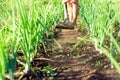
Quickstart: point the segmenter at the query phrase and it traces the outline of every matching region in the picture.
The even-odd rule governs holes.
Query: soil
[[[53,46],[52,44],[52,48],[49,52],[47,52],[51,54],[44,57],[46,57],[50,60],[43,60],[38,57],[40,56],[35,57],[35,58],[32,64],[35,73],[32,73],[32,71],[29,72],[20,79],[23,80],[51,80],[50,77],[51,76],[46,76],[41,73],[39,69],[41,68],[39,67],[43,67],[47,65],[51,65],[52,67],[57,68],[54,73],[56,74],[53,80],[120,80],[120,75],[115,68],[111,68],[111,65],[109,60],[105,55],[101,54],[97,51],[95,50],[94,45],[93,45],[89,42],[85,41],[80,43],[75,50],[71,51],[71,49],[81,37],[87,34],[87,31],[83,30],[81,32],[79,28],[75,28],[74,30],[70,30],[64,29],[60,30],[60,28],[55,35],[55,36],[58,42],[61,46],[62,47],[58,47],[58,45],[54,42]],[[16,77],[15,79],[18,80],[18,76],[16,74],[15,78]],[[43,53],[46,54],[48,54],[47,53]],[[19,68],[19,65],[18,66]]]
[[[105,55],[101,54],[97,51],[95,50],[94,45],[88,42],[81,42],[79,46],[72,52],[71,53],[71,49],[81,37],[87,34],[87,31],[83,30],[82,32],[79,31],[79,27],[77,30],[77,28],[74,30],[62,30],[59,34],[57,38],[57,41],[61,44],[62,48],[62,50],[56,49],[57,51],[56,55],[53,56],[53,58],[55,61],[56,62],[52,63],[52,66],[57,67],[57,74],[55,78],[58,80],[120,80],[120,73],[119,75],[115,68],[111,68],[111,65],[109,60]]]

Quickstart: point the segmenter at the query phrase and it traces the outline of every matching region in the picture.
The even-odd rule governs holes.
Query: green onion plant
[[[85,25],[86,25],[86,29],[88,30],[90,35],[89,37],[90,41],[91,39],[93,43],[95,46],[96,50],[98,50],[102,52],[109,58],[112,63],[117,69],[120,74],[120,65],[118,64],[117,59],[112,55],[116,55],[119,56],[120,52],[120,47],[118,43],[118,39],[115,38],[113,34],[114,34],[115,25],[114,24],[119,17],[120,3],[119,3],[109,0],[103,1],[105,0],[81,0],[80,3],[80,17]],[[105,43],[107,42],[108,44]]]

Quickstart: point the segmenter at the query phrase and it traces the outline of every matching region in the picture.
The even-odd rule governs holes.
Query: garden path
[[[120,76],[114,68],[110,68],[110,63],[106,56],[99,54],[99,52],[95,50],[94,46],[90,43],[88,42],[84,42],[80,43],[80,45],[74,50],[76,51],[71,52],[71,49],[76,43],[79,39],[81,37],[85,35],[86,35],[87,32],[83,30],[81,33],[79,28],[75,28],[74,30],[67,30],[63,29],[58,33],[56,38],[58,42],[59,42],[62,47],[63,48],[59,48],[56,44],[54,44],[54,48],[56,53],[56,55],[52,56],[52,60],[53,59],[56,61],[50,64],[54,67],[57,67],[57,76],[55,78],[58,80],[120,80]]]

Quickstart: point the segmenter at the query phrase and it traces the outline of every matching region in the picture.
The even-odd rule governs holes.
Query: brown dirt
[[[52,60],[42,60],[39,58],[40,56],[35,57],[34,61],[32,63],[32,67],[33,65],[34,72],[32,71],[29,72],[23,76],[24,77],[20,79],[23,80],[52,80],[47,76],[45,76],[41,73],[40,68],[41,67],[43,67],[47,65],[51,65],[53,67],[57,68],[56,72],[55,70],[56,75],[54,77],[55,80],[120,80],[120,73],[119,75],[115,68],[111,68],[110,62],[107,57],[102,54],[99,54],[99,52],[95,50],[94,45],[88,42],[84,42],[80,43],[80,44],[75,50],[71,52],[71,49],[76,43],[79,39],[81,37],[85,35],[86,35],[87,32],[85,31],[79,31],[79,28],[75,28],[74,30],[58,30],[56,34],[55,32],[55,36],[57,40],[62,47],[60,48],[55,42],[52,46],[52,51],[48,52],[53,54],[49,55],[47,55],[48,58]],[[17,69],[18,69],[17,73],[21,73],[18,71],[22,70],[20,65],[17,65]],[[18,80],[18,76],[19,77],[21,76],[18,74],[15,75],[15,80]],[[42,52],[45,54],[48,54],[46,53]],[[9,80],[9,78],[7,79]]]
[[[94,46],[91,43],[87,42],[83,42],[74,50],[76,51],[70,52],[70,51],[73,45],[74,46],[79,39],[81,37],[86,34],[86,31],[80,32],[79,33],[79,29],[76,28],[75,30],[61,30],[58,35],[57,40],[60,44],[62,47],[61,49],[54,45],[56,53],[52,58],[53,59],[56,61],[51,64],[53,67],[57,67],[57,74],[55,78],[57,79],[55,80],[120,80],[120,75],[113,67],[112,69],[109,61],[107,57],[102,54],[99,54],[99,52],[95,50]],[[99,63],[100,61],[100,65]]]

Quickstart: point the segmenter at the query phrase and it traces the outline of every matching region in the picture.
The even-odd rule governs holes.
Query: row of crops
[[[0,40],[0,79],[0,80],[4,80],[4,74],[7,72],[9,72],[11,79],[13,80],[14,78],[13,74],[16,66],[12,66],[15,65],[17,64],[15,63],[19,63],[23,65],[25,69],[24,72],[27,73],[27,71],[31,69],[31,62],[36,55],[38,48],[39,45],[45,43],[45,34],[48,35],[52,35],[50,31],[52,28],[52,26],[56,24],[61,17],[61,9],[62,5],[57,5],[62,3],[59,2],[61,1],[56,0],[52,1],[52,0],[47,1],[45,0],[39,1],[41,0],[4,0],[0,1]],[[24,56],[25,62],[23,62],[18,59],[18,51],[22,51],[22,52]],[[56,40],[53,37],[54,41]]]
[[[118,62],[119,57],[120,53],[120,39],[119,41],[120,35],[120,31],[119,27],[120,28],[119,22],[120,16],[119,18],[120,12],[120,5],[119,1],[109,0],[85,0],[87,1],[81,0],[80,3],[81,8],[80,11],[80,16],[83,22],[86,27],[87,30],[88,28],[89,33],[87,38],[86,36],[86,40],[88,37],[90,42],[91,41],[95,46],[96,50],[100,51],[100,53],[104,53],[102,55],[104,54],[105,55],[110,59],[112,66],[114,66],[120,74],[120,66]]]
[[[11,79],[11,80],[15,80],[13,74],[15,70],[16,66],[13,66],[17,63],[18,63],[22,64],[25,70],[24,71],[26,74],[31,68],[31,62],[36,55],[38,48],[39,44],[44,44],[46,39],[45,34],[47,35],[51,35],[52,39],[56,42],[57,42],[52,35],[51,31],[54,25],[56,25],[59,20],[63,18],[63,8],[60,0],[48,0],[50,1],[44,0],[4,0],[0,1],[0,80],[4,80],[6,76],[4,76],[6,72],[9,72]],[[117,61],[119,57],[120,52],[119,39],[120,33],[119,26],[119,17],[120,3],[118,2],[114,2],[110,0],[102,1],[104,0],[81,0],[79,1],[80,7],[79,14],[78,18],[80,18],[84,27],[88,30],[89,34],[84,37],[84,40],[82,40],[83,38],[80,39],[80,41],[87,41],[85,40],[92,42],[95,46],[96,50],[98,50],[105,55],[109,58],[112,64],[118,71],[120,74],[120,66],[118,62]],[[24,57],[25,61],[25,62],[20,61],[19,58],[18,51],[21,51]],[[76,43],[77,45],[82,44],[79,42],[78,44]]]

